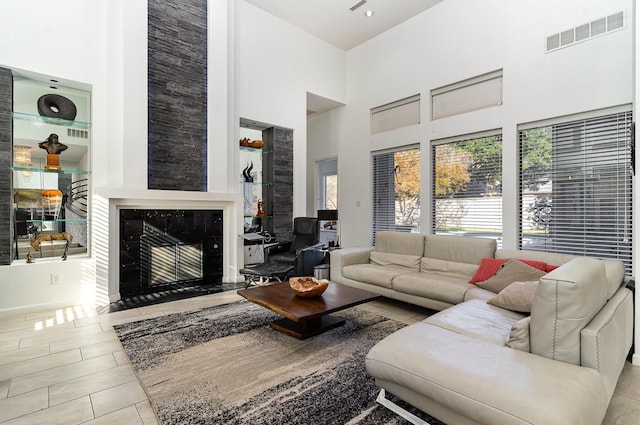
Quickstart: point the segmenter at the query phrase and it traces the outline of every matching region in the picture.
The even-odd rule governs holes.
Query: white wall
[[[293,129],[294,166],[293,171],[294,216],[307,215],[307,142],[306,91],[343,103],[346,95],[346,52],[327,43],[243,1],[237,1],[236,6],[236,44],[235,48],[236,62],[236,122],[241,117]]]
[[[80,88],[91,90],[93,94],[92,127],[92,142],[94,147],[104,146],[108,138],[104,130],[108,125],[105,97],[107,92],[106,64],[107,38],[106,25],[107,1],[98,0],[89,2],[81,0],[67,0],[62,8],[60,3],[43,0],[25,0],[19,2],[3,1],[0,16],[0,37],[2,44],[0,51],[0,66],[37,73],[57,78],[63,86],[72,81]],[[78,302],[92,302],[95,297],[95,263],[93,258],[72,259],[62,262],[58,260],[39,260],[36,255],[36,264],[18,264],[0,267],[0,310],[36,305],[58,305]],[[99,178],[107,173],[104,162],[93,162],[94,178]],[[51,273],[60,273],[61,285],[51,285]]]
[[[117,270],[118,246],[117,205],[163,204],[167,206],[190,205],[199,208],[222,208],[225,212],[225,239],[229,242],[224,251],[225,280],[237,279],[238,247],[235,228],[240,221],[236,216],[235,202],[237,180],[230,181],[229,176],[235,175],[237,166],[231,142],[236,127],[233,103],[233,44],[234,0],[209,0],[210,23],[209,82],[209,193],[147,191],[147,0],[69,0],[63,3],[43,0],[27,0],[18,2],[3,1],[0,16],[0,66],[56,77],[64,85],[71,81],[92,92],[92,139],[90,165],[92,173],[91,257],[69,258],[65,263],[58,260],[37,260],[36,264],[27,266],[19,263],[4,267],[0,277],[0,310],[42,305],[61,305],[79,302],[107,303],[117,298]],[[61,273],[62,283],[58,286],[51,286],[50,273]],[[87,284],[95,289],[87,291]]]
[[[510,177],[517,175],[516,147],[518,124],[624,104],[632,103],[632,0],[590,1],[572,0],[564,1],[512,2],[501,0],[474,2],[447,0],[383,34],[347,52],[348,95],[345,107],[329,112],[326,122],[336,126],[339,163],[341,221],[350,223],[342,229],[342,243],[347,246],[369,245],[371,238],[371,210],[370,151],[418,143],[422,146],[423,204],[422,231],[429,230],[430,140],[501,128],[504,144],[504,247],[515,247],[517,222],[517,179]],[[429,90],[498,69],[504,69],[503,105],[431,122]],[[369,132],[369,109],[396,100],[421,93],[421,124],[372,136]],[[613,13],[624,9],[627,21],[625,29],[550,53],[544,53],[547,36]],[[333,146],[308,148],[319,158],[335,154]],[[322,137],[309,136],[314,141]],[[319,135],[327,129],[318,129]]]

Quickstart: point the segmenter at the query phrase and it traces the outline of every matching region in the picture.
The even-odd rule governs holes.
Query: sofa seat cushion
[[[520,320],[525,316],[519,313],[492,306],[481,300],[470,300],[437,313],[424,320],[424,322],[461,334],[471,336],[499,345],[505,345],[514,323]]]
[[[458,334],[425,322],[420,322],[401,329],[382,340],[371,349],[365,359],[366,370],[383,389],[387,383],[407,389],[479,423],[494,424],[596,425],[602,422],[608,403],[601,377],[595,370],[552,360],[507,347],[487,343],[479,339]]]
[[[445,302],[451,304],[457,304],[463,301],[465,293],[473,286],[467,283],[467,278],[437,273],[420,272],[416,273],[400,274],[394,277],[392,283],[393,290],[399,292]]]
[[[393,278],[404,274],[415,273],[412,269],[398,266],[382,266],[374,264],[355,264],[343,267],[342,273],[345,278],[390,289],[392,288],[392,280]]]

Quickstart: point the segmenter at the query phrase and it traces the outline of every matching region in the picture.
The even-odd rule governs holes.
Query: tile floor
[[[73,306],[52,311],[39,311],[0,316],[0,424],[61,424],[106,424],[149,425],[158,423],[144,390],[138,381],[114,332],[112,325],[220,304],[241,299],[234,291],[231,291],[99,315],[93,307]],[[604,423],[609,424],[640,424],[640,368],[627,364],[622,374]],[[422,320],[428,313],[423,309],[387,300],[374,302],[360,306],[408,324]]]

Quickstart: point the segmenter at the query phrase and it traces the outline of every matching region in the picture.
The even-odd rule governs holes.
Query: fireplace
[[[223,212],[219,210],[176,210],[142,209],[120,209],[120,271],[119,287],[120,295],[125,298],[180,287],[208,285],[221,285],[223,269],[222,254]]]

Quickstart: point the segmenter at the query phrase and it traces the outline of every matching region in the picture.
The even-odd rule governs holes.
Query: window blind
[[[432,112],[432,120],[438,119],[473,111],[494,106],[498,106],[502,104],[502,87],[503,81],[501,69],[493,72],[432,90],[431,92]]]
[[[495,238],[500,246],[502,233],[502,139],[501,134],[433,145],[433,214],[434,220],[433,227],[434,233],[487,237]]]
[[[420,123],[420,96],[419,94],[371,109],[371,133],[375,134]]]
[[[616,258],[624,261],[627,272],[631,274],[632,256],[632,204],[631,138],[632,116],[630,111],[601,116],[519,131],[520,173],[520,245],[523,249],[563,253],[601,258]]]
[[[385,230],[407,232],[415,232],[419,231],[420,217],[420,152],[418,148],[405,148],[407,149],[378,153],[374,153],[372,157],[373,206],[372,229],[372,239],[374,243],[376,231]]]

